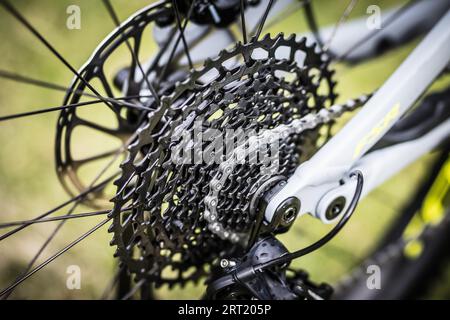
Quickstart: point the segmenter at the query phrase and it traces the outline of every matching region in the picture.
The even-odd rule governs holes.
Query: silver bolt
[[[236,262],[232,260],[223,259],[220,261],[220,265],[222,268],[233,267],[236,265]]]
[[[297,211],[295,208],[291,207],[290,207],[283,213],[282,217],[283,223],[288,224],[289,224],[294,221],[294,220],[296,217]]]
[[[225,259],[222,259],[220,262],[220,266],[223,268],[227,268],[229,265],[229,260]]]

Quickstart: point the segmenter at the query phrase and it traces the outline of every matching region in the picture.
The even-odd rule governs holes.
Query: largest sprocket
[[[242,243],[231,241],[211,231],[204,216],[205,206],[204,200],[209,192],[209,181],[217,173],[220,164],[216,161],[210,162],[174,161],[173,155],[182,149],[186,153],[200,149],[207,152],[212,150],[212,141],[187,142],[182,139],[180,133],[188,134],[199,128],[194,125],[201,120],[200,133],[206,133],[211,130],[240,129],[244,131],[271,129],[333,104],[335,97],[333,81],[328,59],[312,45],[307,45],[305,39],[296,40],[294,35],[286,39],[281,34],[273,38],[267,35],[263,39],[245,44],[238,43],[233,49],[221,52],[216,59],[206,61],[203,68],[192,72],[186,80],[178,84],[171,95],[162,98],[160,107],[149,114],[147,124],[138,130],[138,136],[130,147],[127,159],[121,165],[122,175],[115,183],[118,189],[111,215],[113,222],[110,229],[113,234],[112,244],[117,246],[116,253],[131,273],[135,274],[137,279],[144,278],[157,284],[183,284],[191,280],[195,281],[208,274],[212,265],[221,257],[237,253],[242,247]],[[279,169],[277,173],[261,175],[261,163],[243,163],[228,177],[226,186],[221,189],[217,210],[221,226],[227,230],[243,233],[250,232],[255,219],[249,207],[250,200],[259,186],[275,175],[290,176],[305,155],[306,146],[317,148],[318,134],[315,130],[301,135],[292,135],[281,141],[279,152]]]

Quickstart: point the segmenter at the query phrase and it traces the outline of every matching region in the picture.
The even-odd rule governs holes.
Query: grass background
[[[54,141],[57,113],[53,113],[0,123],[0,222],[31,218],[57,205],[68,198],[58,182],[54,167]],[[375,244],[383,229],[394,217],[403,202],[415,188],[432,156],[426,156],[383,185],[362,202],[356,215],[332,243],[318,252],[303,258],[294,264],[308,270],[314,279],[333,282],[359,261]],[[99,298],[115,269],[115,262],[112,257],[113,248],[109,246],[110,234],[103,228],[29,279],[16,289],[11,298],[62,299]],[[113,25],[101,1],[77,0],[45,0],[35,1],[17,0],[13,3],[61,53],[77,68],[81,67],[101,40],[113,29]],[[26,30],[8,15],[4,10],[0,10],[0,68],[63,85],[70,85],[72,74],[54,57]],[[416,45],[417,41],[354,68],[336,65],[340,101],[364,92],[370,92],[384,82],[392,72]],[[6,286],[20,273],[57,224],[53,222],[32,226],[0,243],[0,287]],[[20,84],[1,79],[0,84],[0,115],[22,112],[61,104],[63,93]],[[41,257],[41,261],[101,221],[102,216],[69,221]],[[290,248],[296,248],[312,241],[325,230],[321,223],[308,216],[298,220],[292,232],[283,237]],[[317,0],[315,4],[320,24],[335,23],[349,1]],[[296,12],[268,30],[273,33],[283,31],[287,34],[307,30],[302,12]],[[152,1],[132,0],[112,0],[122,20]],[[187,290],[175,290],[171,292],[163,288],[157,294],[163,298],[189,298],[201,296],[203,286],[188,286]],[[82,290],[67,290],[66,285],[66,270],[69,265],[79,265],[82,272]],[[66,25],[66,8],[73,4],[80,5],[82,21],[81,30],[67,30]],[[377,4],[384,8],[404,1],[370,1],[359,1],[351,17],[363,15],[368,5]],[[439,282],[427,297],[450,298],[450,281]],[[90,150],[95,147],[95,141],[85,134],[78,143],[78,148]],[[100,113],[93,107],[88,111],[100,118]],[[448,85],[448,77],[440,81],[439,86]],[[450,268],[446,268],[446,279],[450,279]],[[90,210],[79,206],[78,212]],[[145,49],[151,54],[152,44]]]

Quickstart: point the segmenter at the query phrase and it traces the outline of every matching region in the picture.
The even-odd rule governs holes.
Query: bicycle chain
[[[209,194],[205,199],[206,209],[204,216],[209,223],[209,229],[223,239],[228,239],[234,242],[239,242],[246,243],[247,239],[248,233],[242,234],[231,232],[225,228],[217,221],[218,215],[216,208],[219,201],[218,196],[219,192],[223,189],[225,182],[233,171],[236,166],[235,162],[239,154],[262,154],[256,149],[262,145],[272,144],[279,139],[284,139],[293,134],[300,134],[307,130],[313,129],[320,125],[326,124],[338,118],[345,112],[352,111],[366,102],[370,96],[364,95],[354,100],[351,100],[341,105],[334,105],[327,109],[321,109],[317,114],[309,114],[302,118],[293,120],[289,125],[281,125],[273,129],[267,130],[256,137],[252,137],[248,144],[242,145],[236,149],[233,156],[219,166],[220,169],[210,183]],[[276,162],[270,161],[275,164],[266,170],[273,175],[277,174],[277,166]]]

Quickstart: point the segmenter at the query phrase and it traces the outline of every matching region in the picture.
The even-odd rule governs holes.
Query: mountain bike
[[[359,1],[349,0],[335,25],[324,27],[317,21],[316,0],[170,0],[150,3],[122,22],[111,0],[101,1],[116,28],[101,42],[81,69],[73,66],[11,1],[0,0],[3,14],[9,14],[59,60],[75,76],[68,88],[8,70],[0,70],[0,78],[66,92],[62,106],[0,116],[1,122],[58,111],[54,149],[57,176],[70,198],[54,208],[27,220],[2,222],[1,242],[39,223],[59,222],[27,266],[0,293],[6,300],[18,286],[101,228],[108,225],[118,267],[102,298],[147,299],[158,298],[158,288],[181,288],[205,282],[203,299],[272,299],[305,300],[340,299],[399,299],[419,296],[446,257],[450,230],[449,203],[450,162],[448,156],[450,129],[450,92],[447,79],[450,59],[450,0],[410,1],[380,13],[378,24],[366,16],[348,19]],[[427,154],[432,154],[418,189],[405,200],[395,217],[377,236],[370,251],[341,281],[314,279],[295,263],[333,244],[334,237],[350,231],[346,228],[361,200],[389,179]],[[414,40],[418,45],[379,88],[338,103],[339,65],[345,65],[349,70],[369,60],[376,59]],[[67,221],[102,215],[105,219],[42,262],[36,262]],[[328,228],[308,245],[299,246],[303,234],[295,235],[293,250],[283,243],[308,216]],[[308,26],[309,32],[272,35],[264,31],[293,15]],[[80,151],[88,141],[102,141],[101,135],[115,142]],[[78,212],[79,207],[90,207],[90,211]]]

